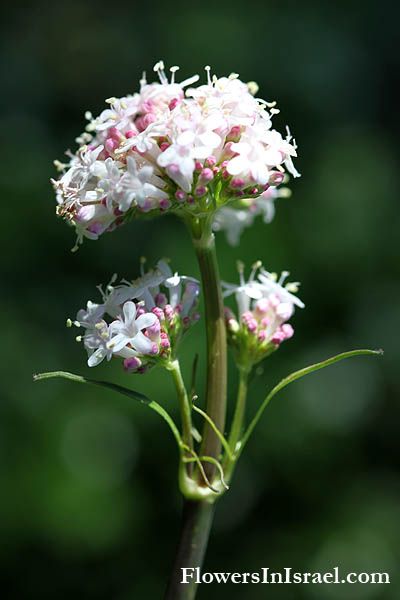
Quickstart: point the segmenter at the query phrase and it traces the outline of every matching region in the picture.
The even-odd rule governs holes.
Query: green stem
[[[246,404],[247,392],[247,387],[248,373],[240,369],[239,374],[239,383],[236,406],[230,434],[228,440],[229,445],[232,453],[235,454],[236,446],[242,432]]]
[[[190,577],[191,573],[195,574],[195,572],[190,570],[198,567],[201,569],[207,545],[214,512],[214,505],[204,501],[197,501],[185,500],[183,513],[183,517],[179,540],[174,562],[164,598],[164,600],[194,600],[197,588],[195,577]],[[184,568],[189,570],[185,571],[188,575],[187,583],[182,583],[185,572]]]
[[[226,402],[227,355],[224,313],[219,273],[214,236],[211,229],[211,219],[209,217],[202,219],[194,219],[188,224],[191,231],[202,279],[202,293],[204,298],[207,339],[207,377],[206,412],[219,431],[223,433],[225,424]],[[206,422],[204,428],[200,454],[210,456],[218,460],[221,447],[220,440],[211,426]],[[211,481],[215,471],[215,466],[208,463],[204,465],[207,476]]]
[[[179,361],[176,359],[169,363],[168,369],[171,371],[178,398],[181,415],[182,425],[182,438],[185,444],[191,449],[193,448],[192,437],[192,430],[191,409],[185,385],[181,373]]]

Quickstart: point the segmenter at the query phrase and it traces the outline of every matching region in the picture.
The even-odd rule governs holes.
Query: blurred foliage
[[[287,373],[340,351],[361,347],[385,348],[384,359],[357,358],[298,382],[272,402],[245,453],[230,491],[220,503],[205,570],[252,572],[266,565],[275,570],[329,571],[337,565],[348,571],[389,571],[391,586],[274,586],[273,599],[393,599],[399,597],[399,377],[399,216],[395,159],[397,108],[392,90],[398,66],[398,2],[338,1],[334,3],[250,1],[208,5],[119,2],[115,4],[85,1],[38,2],[2,8],[0,185],[4,206],[2,234],[2,395],[0,407],[0,516],[2,587],[19,600],[64,600],[74,595],[87,600],[160,599],[176,542],[181,502],[176,486],[176,449],[166,425],[147,409],[133,404],[131,412],[109,393],[60,381],[32,384],[31,373],[60,368],[88,375],[84,352],[64,324],[88,298],[96,299],[95,285],[108,281],[113,271],[130,278],[137,274],[139,257],[146,254],[150,264],[167,254],[180,273],[199,274],[184,226],[171,217],[121,229],[96,243],[86,242],[77,255],[70,255],[74,232],[54,216],[54,197],[48,179],[54,175],[52,160],[61,157],[84,127],[83,111],[101,112],[104,98],[136,91],[141,73],[162,57],[167,65],[180,64],[182,79],[210,64],[216,74],[239,72],[243,80],[258,80],[261,97],[277,100],[282,113],[275,118],[275,127],[282,130],[287,122],[298,140],[300,180],[292,183],[293,197],[279,200],[276,218],[269,227],[260,222],[243,234],[241,246],[232,250],[220,235],[217,240],[223,279],[235,281],[237,257],[249,265],[259,257],[270,270],[290,269],[294,279],[302,281],[301,296],[308,307],[294,316],[295,337],[270,358],[251,386],[250,410],[254,410],[267,390]],[[172,386],[167,373],[132,377],[110,362],[89,373],[145,392],[177,414]],[[263,598],[271,591],[259,586],[201,586],[198,598]],[[200,352],[199,374],[204,374],[204,338],[201,322],[186,343],[183,361],[187,378],[195,352]],[[231,400],[236,376],[231,367]],[[205,392],[199,377],[198,393],[202,399]]]

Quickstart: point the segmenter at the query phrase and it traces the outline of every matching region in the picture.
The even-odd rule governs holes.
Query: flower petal
[[[141,332],[139,332],[135,337],[130,340],[132,347],[140,353],[142,354],[146,354],[151,352],[154,343]]]
[[[147,313],[140,315],[136,321],[136,327],[140,330],[152,326],[157,321],[157,317],[155,314],[151,313]]]

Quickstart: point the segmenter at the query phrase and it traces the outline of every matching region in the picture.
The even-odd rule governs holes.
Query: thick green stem
[[[211,223],[209,219],[204,221],[198,220],[190,224],[191,231],[202,278],[202,293],[204,298],[207,339],[207,377],[206,412],[217,428],[223,433],[225,424],[226,404],[227,356],[225,321],[218,265],[217,261],[214,236],[211,229]],[[221,447],[221,442],[213,429],[209,424],[205,423],[200,454],[218,459]],[[215,472],[215,466],[209,463],[204,465],[207,477],[211,480]]]
[[[214,505],[204,501],[197,501],[185,500],[182,523],[177,551],[165,595],[164,600],[194,600],[197,588],[194,569],[197,567],[201,568],[206,550],[214,512]],[[186,580],[188,583],[181,583]]]

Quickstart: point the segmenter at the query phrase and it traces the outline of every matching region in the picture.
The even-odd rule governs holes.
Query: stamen
[[[262,266],[262,262],[259,260],[258,260],[252,265],[252,269],[249,280],[250,282],[253,281],[257,270],[259,268]]]
[[[204,67],[204,68],[207,73],[207,81],[208,85],[212,85],[210,73],[211,69],[212,68],[208,65]]]
[[[290,273],[287,271],[282,271],[281,275],[278,282],[278,285],[282,285],[284,281],[289,275]]]
[[[164,72],[165,67],[163,62],[161,59],[159,62],[154,65],[153,70],[158,74],[161,84],[168,84],[168,80]]]
[[[172,73],[171,80],[171,84],[174,84],[175,82],[175,74],[179,69],[181,67],[177,66],[174,66],[170,68],[170,72]]]

